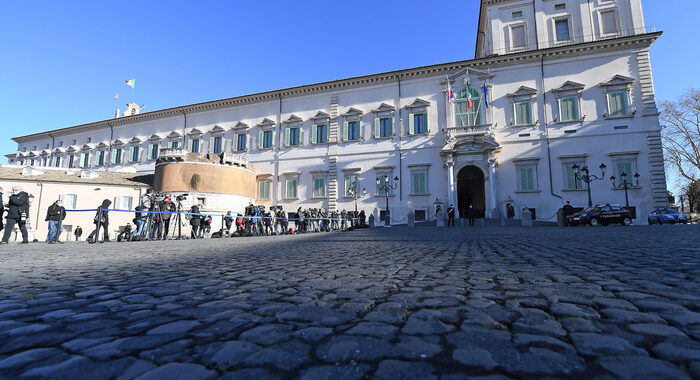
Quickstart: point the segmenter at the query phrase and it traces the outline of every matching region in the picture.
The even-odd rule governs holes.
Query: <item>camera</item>
[[[188,195],[189,194],[181,194],[176,196],[176,201],[179,201],[180,202],[186,199]]]

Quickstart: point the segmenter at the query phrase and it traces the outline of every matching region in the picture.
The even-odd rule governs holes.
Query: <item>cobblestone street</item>
[[[0,247],[0,378],[105,379],[235,379],[300,378],[455,379],[494,375],[488,379],[531,377],[669,379],[700,378],[700,226],[660,226],[552,228],[396,228],[291,236],[156,242],[113,243],[90,245],[84,243],[12,245]]]

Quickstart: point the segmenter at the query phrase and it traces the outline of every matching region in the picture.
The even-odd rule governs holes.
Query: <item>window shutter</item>
[[[264,131],[260,130],[259,133],[258,144],[258,148],[260,149],[264,148],[263,147]]]
[[[312,138],[311,142],[313,143],[317,143],[318,133],[317,128],[319,127],[316,125],[312,125]]]
[[[111,160],[112,163],[114,164],[118,163],[116,162],[117,154],[117,149],[112,149]]]
[[[361,140],[362,138],[363,133],[362,132],[362,124],[361,120],[357,120],[356,124],[357,128],[357,136],[358,140]]]
[[[411,135],[415,134],[415,124],[414,115],[413,113],[409,113],[409,135]]]
[[[423,114],[423,132],[427,134],[429,133],[428,124],[428,114],[429,113],[425,112]]]
[[[290,132],[291,134],[291,128],[287,127],[286,129],[285,127],[285,146],[290,146],[291,142],[291,137]]]
[[[273,130],[271,132],[271,137],[270,146],[271,148],[275,146],[275,140],[276,132],[277,131]]]
[[[375,118],[375,134],[374,132],[375,138],[379,138],[380,136],[380,120],[379,118]]]
[[[388,119],[388,136],[394,136],[393,125],[393,117],[392,117]]]
[[[154,144],[149,144],[148,151],[148,159],[151,159],[153,156],[153,152]]]
[[[348,141],[349,139],[349,125],[348,121],[345,121],[343,125],[343,141]]]

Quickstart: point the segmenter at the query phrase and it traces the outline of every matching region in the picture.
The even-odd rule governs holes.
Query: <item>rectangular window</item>
[[[154,160],[158,158],[159,143],[153,143],[151,144],[149,144],[148,157],[149,159]]]
[[[360,136],[359,129],[360,122],[358,121],[350,121],[352,122],[347,122],[347,126],[345,140],[359,140]]]
[[[409,134],[423,134],[427,132],[427,127],[426,123],[427,113],[420,113],[416,114],[412,114],[410,117],[412,118],[409,121]]]
[[[116,198],[115,196],[114,208],[120,210],[131,210],[132,204],[132,197],[130,196],[117,196]]]
[[[297,197],[297,191],[298,179],[296,178],[286,179],[286,198],[289,199],[296,199]]]
[[[618,32],[617,25],[616,14],[615,10],[610,10],[608,11],[604,11],[600,13],[601,24],[601,28],[602,34],[614,34]]]
[[[511,27],[512,44],[512,48],[516,49],[519,48],[526,48],[526,42],[525,25],[519,25]]]
[[[523,12],[521,11],[515,11],[513,12],[512,13],[512,18],[521,18],[523,16]]]
[[[554,7],[556,11],[562,11],[566,9],[566,4],[564,3],[558,3],[560,4],[555,4],[555,7]]]
[[[267,130],[261,132],[262,141],[261,148],[272,148],[273,144],[273,131],[271,130]]]
[[[105,151],[101,150],[98,150],[96,153],[96,164],[97,166],[101,166],[105,164]]]
[[[574,163],[566,163],[564,166],[565,184],[567,190],[578,190],[583,188],[581,179],[580,175],[577,176],[574,169],[572,168],[575,164],[580,168],[584,166],[583,162],[578,162]]]
[[[385,196],[393,194],[393,190],[389,189],[387,185],[391,185],[393,180],[392,179],[392,173],[377,173],[377,196]]]
[[[270,184],[271,182],[267,180],[263,180],[265,181],[259,181],[258,188],[258,199],[270,199]]]
[[[531,101],[524,101],[514,103],[515,109],[515,125],[532,125],[531,108]]]
[[[381,118],[379,121],[380,128],[380,132],[379,137],[389,137],[393,136],[392,123],[392,118]]]
[[[222,151],[222,137],[220,136],[216,136],[218,137],[214,137],[213,144],[213,153],[221,153]]]
[[[427,173],[424,171],[416,171],[412,173],[412,194],[427,194]]]
[[[345,191],[344,196],[349,197],[349,196],[353,196],[356,192],[358,187],[358,176],[356,175],[346,175],[344,180],[345,186]]]
[[[518,191],[532,191],[536,190],[535,180],[535,176],[536,166],[521,166],[517,168],[518,174]]]
[[[314,177],[313,180],[313,197],[316,198],[320,198],[325,197],[325,192],[326,188],[325,181],[325,177]]]
[[[130,160],[133,162],[138,162],[139,160],[140,150],[138,146],[133,146],[129,149],[131,149],[130,156]]]
[[[89,156],[90,156],[88,152],[82,152],[80,158],[80,166],[84,168],[88,167],[89,163]]]
[[[560,121],[564,122],[569,121],[579,121],[578,102],[577,96],[571,96],[569,97],[565,97],[560,99]]]
[[[290,127],[292,128],[287,128],[287,135],[286,140],[287,138],[286,145],[289,146],[296,146],[300,145],[300,128],[298,127]]]
[[[422,209],[420,210],[416,209],[418,210],[414,210],[415,219],[413,220],[418,221],[426,221],[426,210]]]
[[[623,183],[623,178],[622,173],[626,174],[626,179],[628,186],[638,186],[638,183],[635,182],[634,175],[636,172],[635,164],[634,161],[627,160],[623,161],[616,161],[615,166],[616,174],[615,172],[616,180],[616,185],[621,186]]]
[[[54,166],[56,167],[60,167],[61,161],[61,157],[56,157],[55,159]]]
[[[564,19],[556,20],[555,23],[556,39],[558,42],[565,41],[570,41],[569,20],[568,18]]]
[[[623,117],[627,116],[627,93],[623,91],[619,92],[613,92],[608,94],[609,112],[609,117]]]
[[[327,125],[323,124],[325,125],[315,125],[312,130],[312,141],[315,143],[326,143],[328,138],[327,133]]]
[[[192,139],[191,142],[191,152],[194,153],[199,153],[199,146],[200,140],[198,139]]]
[[[62,200],[64,208],[67,209],[72,210],[77,208],[77,194],[63,194],[59,195],[59,200]]]
[[[168,142],[168,148],[174,148],[174,149],[178,148],[179,142],[180,141],[172,141]]]
[[[117,164],[121,162],[122,154],[122,148],[113,148],[112,153],[111,161],[113,164]]]
[[[240,152],[241,151],[245,151],[246,149],[246,137],[247,135],[243,133],[235,135],[237,136],[237,141],[236,150]]]
[[[74,155],[70,155],[69,157],[69,161],[68,166],[70,168],[74,168],[74,160],[75,156]]]

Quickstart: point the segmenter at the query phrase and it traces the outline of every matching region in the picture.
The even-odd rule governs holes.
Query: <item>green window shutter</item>
[[[291,140],[291,136],[290,134],[291,128],[287,127],[286,129],[285,127],[285,146],[290,146]]]
[[[415,120],[414,115],[413,113],[409,113],[409,135],[411,135],[415,134]]]
[[[264,148],[263,147],[264,131],[260,130],[259,133],[258,144],[258,148],[260,149]]]
[[[361,140],[362,138],[362,124],[361,120],[357,120],[356,122],[357,132],[357,136],[358,140]]]
[[[343,139],[344,141],[348,141],[349,137],[348,124],[349,124],[346,120],[343,125]]]
[[[274,147],[275,143],[275,141],[276,131],[274,130],[271,131],[271,136],[270,147]]]
[[[393,117],[392,117],[388,119],[388,136],[392,136],[394,135],[393,126]]]
[[[118,163],[116,162],[117,154],[117,149],[112,149],[111,160],[112,163],[114,164]]]
[[[148,159],[151,159],[153,155],[153,150],[154,146],[153,144],[149,144],[148,151]]]
[[[316,125],[312,125],[312,137],[311,142],[313,143],[317,143],[318,134],[317,129],[318,126]]]
[[[427,134],[429,133],[428,124],[428,113],[426,112],[424,113],[423,114],[423,132]]]
[[[380,127],[380,118],[375,118],[375,138],[379,138],[381,136]]]

